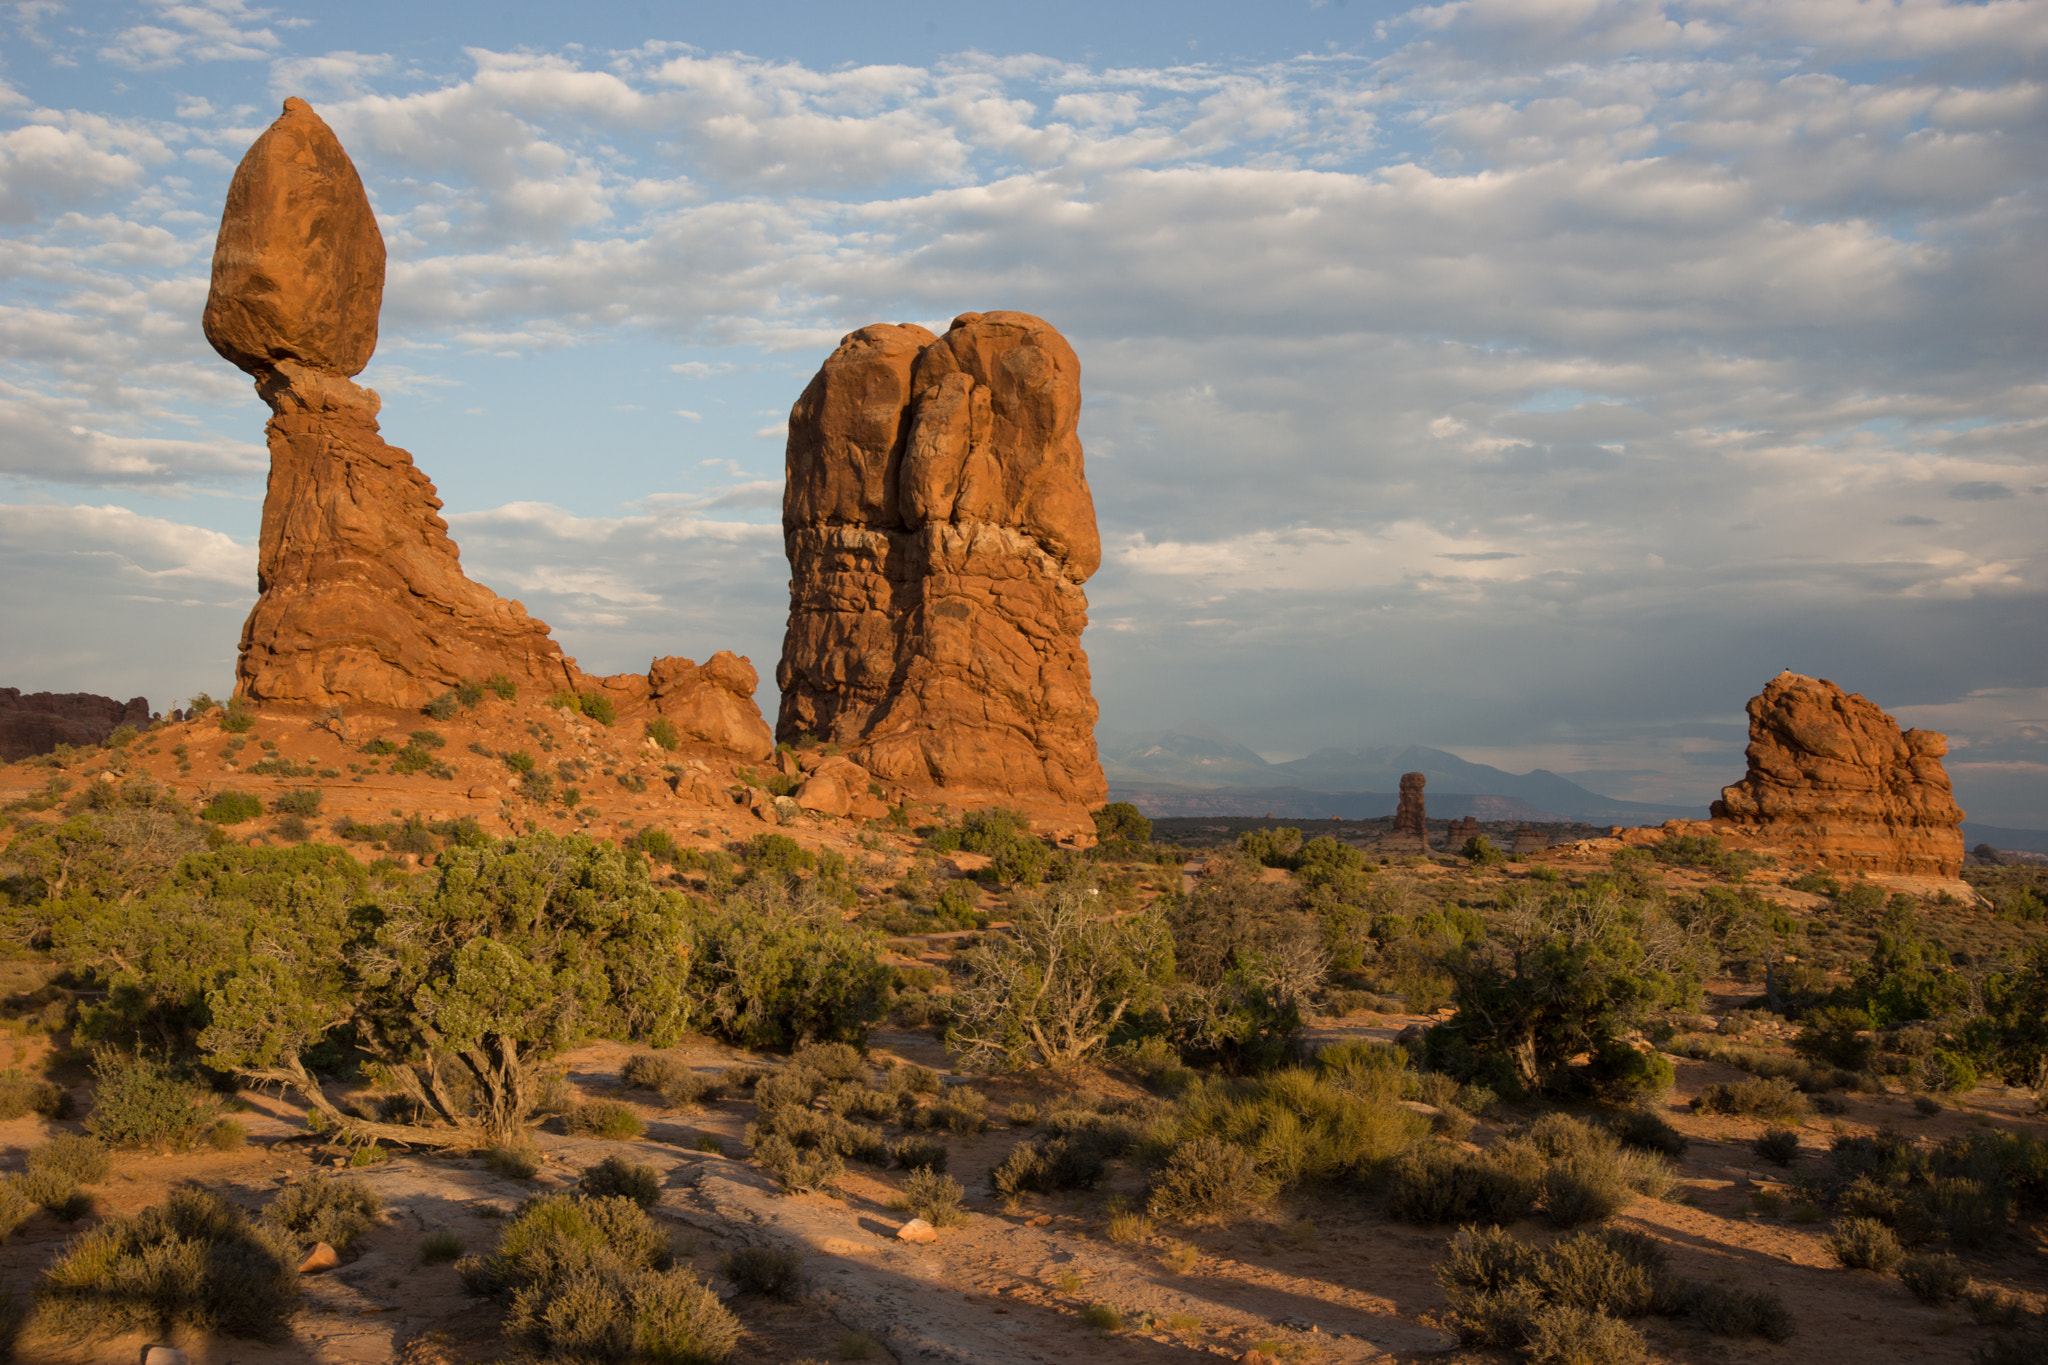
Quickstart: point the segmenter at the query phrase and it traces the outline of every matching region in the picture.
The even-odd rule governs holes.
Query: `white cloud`
[[[253,9],[240,0],[147,0],[147,6],[160,22],[133,26],[119,33],[100,53],[102,58],[118,66],[136,70],[148,70],[195,62],[230,60],[259,60],[269,57],[281,44],[269,27],[253,27],[271,17],[271,10]]]

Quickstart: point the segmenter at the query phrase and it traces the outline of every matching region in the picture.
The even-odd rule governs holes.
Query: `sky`
[[[197,691],[226,692],[250,602],[266,465],[260,400],[199,332],[213,238],[231,170],[289,94],[309,99],[357,161],[390,249],[379,353],[359,380],[382,394],[384,434],[436,481],[468,573],[537,614],[593,674],[732,647],[772,680],[788,600],[778,512],[787,408],[846,331],[1018,308],[1059,326],[1083,360],[1083,442],[1106,549],[1085,637],[1106,732],[1199,721],[1280,759],[1332,743],[1425,743],[1520,772],[1541,765],[1621,798],[1702,804],[1742,773],[1743,703],[1782,668],[1828,678],[1951,740],[1950,775],[1974,821],[2048,829],[2048,461],[2047,0],[1452,0],[1448,3],[811,4],[255,3],[251,0],[0,0],[0,684],[148,697],[160,710]]]

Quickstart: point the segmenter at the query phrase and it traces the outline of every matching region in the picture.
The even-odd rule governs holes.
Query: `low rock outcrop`
[[[1745,831],[1760,840],[1805,852],[1828,867],[1844,870],[1955,878],[1963,861],[1962,811],[1956,804],[1941,760],[1948,750],[1945,735],[1900,727],[1894,719],[1859,694],[1846,694],[1833,683],[1785,671],[1749,702],[1748,774],[1712,805],[1713,824]]]
[[[116,727],[126,724],[141,730],[150,724],[151,714],[146,698],[136,697],[125,703],[95,694],[22,693],[18,688],[0,688],[0,762],[9,762],[53,751],[58,745],[88,746],[103,744]]]
[[[792,575],[790,616],[777,678],[782,698],[778,738],[830,741],[887,785],[924,799],[1016,805],[1054,824],[1087,827],[1086,811],[1108,797],[1092,734],[1097,712],[1080,638],[1088,609],[1082,586],[1100,564],[1100,545],[1076,427],[1080,405],[1079,361],[1057,330],[1027,313],[997,312],[957,317],[943,338],[914,325],[872,325],[846,336],[791,409],[783,526]]]
[[[540,620],[464,575],[433,485],[404,450],[385,444],[378,432],[379,395],[352,382],[374,353],[384,277],[385,248],[359,176],[333,132],[304,101],[294,98],[247,152],[231,181],[217,242],[203,328],[217,352],[250,374],[273,415],[266,428],[271,460],[259,548],[259,598],[245,625],[237,671],[237,694],[259,702],[416,708],[460,681],[502,674],[530,693],[603,690],[625,714],[665,714],[690,738],[755,755],[773,748],[751,693],[758,677],[745,661],[723,653],[701,667],[686,659],[657,660],[648,677],[586,678]]]

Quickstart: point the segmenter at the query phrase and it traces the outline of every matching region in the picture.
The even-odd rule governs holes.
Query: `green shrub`
[[[1564,1305],[1550,1305],[1538,1310],[1531,1317],[1525,1352],[1534,1365],[1634,1365],[1647,1359],[1647,1346],[1639,1331],[1628,1323],[1597,1312]]]
[[[854,1047],[844,1042],[812,1042],[797,1048],[791,1055],[791,1064],[807,1067],[828,1081],[866,1081],[872,1069],[866,1058]]]
[[[485,1149],[483,1159],[490,1170],[501,1177],[518,1180],[530,1180],[537,1174],[540,1163],[540,1154],[537,1148],[530,1145],[500,1145]]]
[[[925,1169],[942,1174],[947,1170],[950,1150],[944,1141],[920,1136],[907,1136],[890,1145],[890,1156],[896,1167],[907,1170]]]
[[[283,1340],[300,1293],[291,1247],[277,1232],[257,1225],[220,1195],[189,1187],[174,1189],[164,1202],[134,1215],[112,1215],[69,1242],[45,1272],[34,1315],[35,1326],[61,1339],[95,1339],[137,1331],[164,1334],[180,1328],[250,1339]]]
[[[186,1147],[217,1118],[218,1104],[213,1097],[163,1064],[147,1058],[126,1059],[112,1053],[100,1053],[93,1064],[97,1079],[93,1108],[85,1123],[88,1132],[113,1147]]]
[[[1787,1167],[1799,1157],[1801,1146],[1798,1131],[1786,1128],[1771,1127],[1751,1142],[1752,1149],[1758,1157],[1781,1167]]]
[[[689,1109],[717,1101],[725,1096],[728,1087],[723,1077],[708,1077],[685,1069],[675,1079],[661,1089],[665,1104],[676,1109]]]
[[[1147,1199],[1148,1214],[1163,1221],[1185,1222],[1226,1220],[1262,1205],[1274,1191],[1248,1152],[1233,1144],[1206,1135],[1179,1143],[1151,1183]]]
[[[1092,1188],[1103,1176],[1107,1161],[1099,1144],[1090,1135],[1078,1134],[1042,1140],[1028,1140],[1015,1146],[1001,1163],[992,1168],[989,1178],[991,1192],[1011,1203],[1024,1193],[1045,1193],[1080,1188]]]
[[[200,813],[200,819],[223,825],[242,823],[261,816],[264,812],[263,804],[256,796],[239,791],[225,790],[216,794]]]
[[[1613,1119],[1612,1128],[1617,1139],[1626,1146],[1670,1158],[1682,1156],[1689,1146],[1689,1140],[1660,1115],[1645,1109],[1631,1109]]]
[[[742,1248],[723,1257],[720,1263],[721,1272],[741,1292],[788,1300],[798,1298],[803,1286],[802,1257],[795,1249],[781,1246],[756,1245]]]
[[[240,698],[233,698],[226,705],[219,723],[222,730],[232,734],[242,734],[247,732],[253,727],[256,717],[245,701]]]
[[[661,1092],[682,1078],[694,1074],[681,1058],[651,1053],[640,1053],[632,1056],[622,1066],[619,1074],[621,1084],[628,1087]]]
[[[29,1151],[25,1165],[30,1172],[50,1171],[60,1174],[81,1185],[99,1184],[111,1174],[111,1160],[107,1146],[95,1137],[59,1134]]]
[[[1121,1330],[1125,1322],[1120,1310],[1109,1304],[1097,1302],[1089,1305],[1081,1313],[1081,1321],[1100,1335],[1106,1335]]]
[[[352,1168],[363,1168],[388,1162],[391,1158],[391,1151],[380,1144],[372,1142],[355,1148],[349,1154],[348,1165]]]
[[[653,739],[661,749],[671,751],[675,750],[681,742],[681,735],[673,722],[666,717],[659,717],[647,723],[645,731],[647,737]]]
[[[968,1216],[962,1206],[964,1189],[959,1182],[928,1167],[919,1167],[911,1170],[904,1180],[900,1191],[899,1204],[937,1228],[965,1222]]]
[[[262,1212],[263,1223],[288,1237],[302,1249],[322,1241],[345,1255],[377,1222],[382,1205],[379,1196],[358,1181],[333,1179],[318,1171],[297,1183],[285,1186]]]
[[[75,1221],[91,1211],[92,1199],[81,1190],[77,1181],[61,1171],[45,1169],[29,1171],[19,1179],[19,1192],[32,1202],[68,1222]]]
[[[636,1139],[644,1133],[644,1123],[633,1108],[620,1102],[600,1100],[578,1105],[567,1117],[567,1127],[570,1134],[617,1140]]]
[[[593,1198],[621,1197],[630,1199],[643,1209],[652,1206],[660,1198],[660,1179],[651,1166],[629,1162],[614,1154],[584,1172],[578,1185],[582,1193]]]
[[[1580,1232],[1561,1239],[1550,1247],[1534,1270],[1534,1279],[1547,1301],[1625,1319],[1673,1309],[1679,1287],[1671,1275],[1663,1246],[1644,1234],[1615,1230],[1600,1232]]]
[[[1937,1306],[1957,1301],[1968,1287],[1970,1276],[1962,1261],[1952,1254],[1928,1252],[1905,1257],[1898,1265],[1898,1274],[1901,1281],[1912,1294],[1923,1303]]]
[[[0,1177],[0,1244],[10,1239],[35,1212],[38,1206],[23,1190],[21,1179],[13,1176]]]
[[[62,1117],[70,1108],[69,1094],[49,1081],[27,1076],[18,1069],[10,1069],[0,1075],[0,1119],[18,1119],[32,1112],[48,1117]]]
[[[1806,1098],[1791,1081],[1781,1077],[1709,1084],[1691,1103],[1695,1109],[1707,1112],[1751,1117],[1778,1123],[1791,1123],[1803,1118],[1807,1111]]]
[[[827,1190],[833,1187],[844,1174],[844,1162],[836,1150],[799,1148],[788,1138],[778,1133],[764,1136],[752,1146],[752,1156],[776,1181],[785,1192],[795,1194]]]
[[[1828,1250],[1845,1268],[1870,1270],[1882,1273],[1898,1265],[1905,1254],[1892,1228],[1872,1217],[1848,1217],[1837,1222],[1824,1242]]]
[[[1757,1290],[1713,1284],[1696,1284],[1688,1287],[1685,1297],[1685,1315],[1710,1335],[1726,1337],[1757,1337],[1776,1343],[1789,1341],[1797,1332],[1790,1313],[1779,1294],[1770,1290]]]
[[[425,1265],[442,1264],[455,1261],[463,1255],[465,1245],[461,1236],[451,1229],[441,1228],[428,1232],[421,1240],[419,1251],[419,1261]]]
[[[1393,1169],[1389,1217],[1424,1226],[1457,1223],[1509,1223],[1526,1216],[1541,1194],[1542,1155],[1526,1143],[1504,1138],[1477,1155],[1442,1146],[1426,1148],[1400,1160]]]
[[[277,814],[306,818],[318,813],[324,794],[318,789],[298,788],[281,793],[272,799],[271,810]]]
[[[205,1129],[204,1140],[209,1147],[216,1151],[225,1152],[236,1150],[246,1145],[248,1133],[247,1127],[234,1119],[222,1118]]]
[[[1914,1076],[1926,1089],[1939,1093],[1963,1093],[1974,1089],[1979,1081],[1978,1070],[1968,1058],[1947,1049],[1937,1049],[1915,1063]]]
[[[1570,1156],[1553,1163],[1543,1174],[1543,1208],[1551,1223],[1566,1229],[1607,1221],[1630,1203],[1634,1193],[1617,1161],[1601,1156],[1585,1154]]]

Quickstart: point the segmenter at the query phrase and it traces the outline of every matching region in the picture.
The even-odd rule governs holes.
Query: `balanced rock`
[[[375,352],[385,249],[360,179],[333,132],[303,100],[293,98],[244,156],[229,187],[203,326],[218,353],[249,373],[273,414],[266,429],[272,462],[259,541],[258,600],[244,626],[236,693],[259,702],[416,708],[458,683],[503,674],[529,696],[597,689],[612,695],[623,716],[663,714],[693,739],[758,756],[774,747],[750,693],[759,680],[745,660],[721,653],[701,667],[685,659],[657,660],[649,674],[587,679],[553,640],[547,625],[464,575],[433,485],[404,450],[385,444],[378,432],[379,395],[350,382]]]
[[[1108,797],[1092,733],[1097,713],[1080,636],[1088,618],[1083,585],[1100,563],[1100,544],[1078,436],[1079,361],[1063,337],[1042,319],[1016,312],[963,313],[942,338],[914,325],[874,325],[847,335],[791,409],[783,526],[792,575],[790,616],[777,678],[782,700],[778,738],[833,741],[870,774],[915,796],[1019,806],[1056,825],[1089,826],[1085,813]]]
[[[1833,683],[1785,671],[1749,702],[1748,774],[1712,805],[1713,821],[1810,855],[1823,865],[1842,870],[1955,878],[1963,861],[1962,811],[1956,804],[1941,760],[1948,750],[1945,735],[1900,727],[1895,720],[1859,694],[1846,694]]]
[[[146,698],[137,697],[123,703],[112,698],[82,693],[59,694],[44,692],[24,695],[18,688],[0,688],[0,762],[8,762],[52,751],[60,744],[92,746],[104,743],[115,728],[125,724],[142,730],[150,724],[151,714]]]

